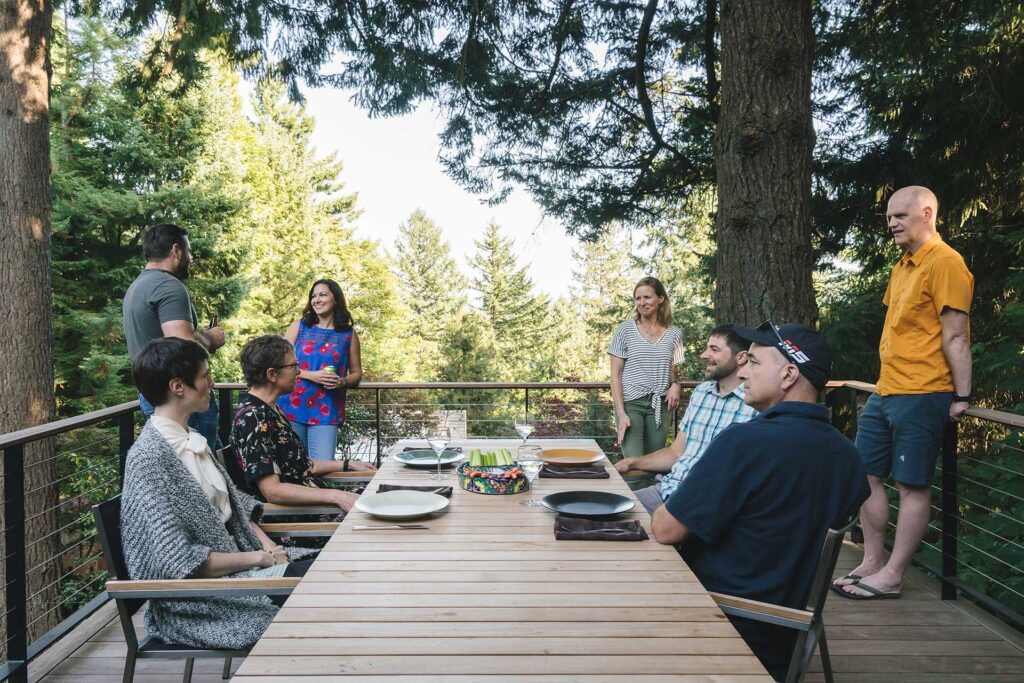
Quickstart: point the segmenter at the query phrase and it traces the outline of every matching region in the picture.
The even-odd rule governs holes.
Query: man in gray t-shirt
[[[217,325],[205,330],[198,330],[198,318],[184,281],[189,275],[192,254],[187,231],[177,225],[165,223],[152,226],[144,234],[142,240],[146,266],[126,292],[122,306],[126,339],[130,356],[133,361],[141,349],[151,340],[164,337],[177,337],[196,341],[212,352],[224,345],[224,331]],[[212,450],[218,447],[216,401],[212,398],[207,413],[192,415],[189,424],[206,438]],[[140,394],[140,403],[144,416],[152,415],[153,408]]]

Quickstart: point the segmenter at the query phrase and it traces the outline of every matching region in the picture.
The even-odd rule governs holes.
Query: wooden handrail
[[[967,409],[965,415],[987,421],[1018,428],[1024,428],[1024,415],[973,406]],[[845,387],[868,393],[875,393],[876,385],[864,382],[848,380],[846,381],[833,381],[828,383],[828,388],[840,388]]]
[[[0,450],[10,447],[55,436],[132,412],[139,408],[139,401],[135,400],[107,408],[17,431],[0,436]]]
[[[54,436],[121,416],[139,410],[139,402],[135,400],[96,411],[5,434],[0,436],[0,450]],[[503,382],[499,383],[479,382],[364,382],[355,390],[398,389],[472,389],[481,390],[504,389],[606,389],[610,385],[606,382]],[[1024,428],[1024,416],[1008,412],[976,407],[970,407],[965,414],[980,419],[1017,428]],[[837,380],[828,382],[828,388],[848,388],[867,393],[875,392],[875,384],[851,380]],[[247,386],[242,383],[220,383],[215,385],[215,389],[243,390]],[[700,382],[686,381],[682,385],[688,389],[697,386]]]

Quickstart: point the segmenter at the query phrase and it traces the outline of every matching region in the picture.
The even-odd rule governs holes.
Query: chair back
[[[855,525],[859,517],[855,514],[851,519],[838,529],[828,528],[819,558],[818,565],[811,585],[811,589],[808,600],[807,609],[813,612],[815,621],[819,619],[825,603],[842,545],[842,541],[847,531]]]
[[[217,456],[232,482],[239,490],[249,493],[250,488],[246,481],[244,474],[238,462],[233,444],[228,444],[217,452]]]
[[[131,578],[128,571],[124,555],[121,533],[121,497],[119,493],[110,499],[93,506],[92,510],[98,537],[100,542],[104,558],[110,575],[117,580],[127,580]],[[130,625],[130,616],[135,614],[145,601],[144,600],[118,600],[119,611],[123,609],[128,615]]]

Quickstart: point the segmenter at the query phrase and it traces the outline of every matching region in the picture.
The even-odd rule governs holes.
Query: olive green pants
[[[623,457],[634,457],[649,454],[664,447],[666,442],[667,426],[670,414],[665,405],[662,406],[662,422],[660,426],[655,425],[655,412],[651,404],[651,394],[640,398],[624,402],[624,407],[626,414],[630,421],[630,426],[626,431],[621,444],[621,450]]]

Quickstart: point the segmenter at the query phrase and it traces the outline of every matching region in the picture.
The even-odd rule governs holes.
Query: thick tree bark
[[[50,193],[49,132],[50,43],[52,8],[50,0],[4,0],[0,10],[0,293],[0,434],[48,422],[54,415],[50,262],[51,202]],[[30,640],[49,629],[60,617],[54,609],[59,591],[56,555],[59,547],[57,516],[58,494],[55,483],[52,443],[48,441],[25,446],[26,530],[29,604]]]
[[[814,143],[810,101],[813,36],[810,0],[723,0],[721,4],[721,110],[716,135],[718,209],[715,223],[718,246],[715,297],[716,317],[719,321],[757,324],[769,317],[778,322],[814,323],[817,314],[812,282],[811,155]]]

